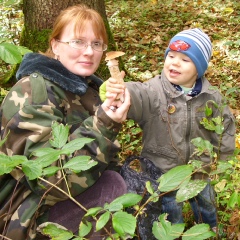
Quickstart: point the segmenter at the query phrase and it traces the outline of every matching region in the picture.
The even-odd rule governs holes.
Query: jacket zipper
[[[190,139],[191,123],[191,119],[192,111],[191,104],[192,106],[192,101],[188,101],[186,102],[187,106],[187,121],[186,136],[186,160],[185,158],[186,163],[186,165],[189,160],[190,154]]]

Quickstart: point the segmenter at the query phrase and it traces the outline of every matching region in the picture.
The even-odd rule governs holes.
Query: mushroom
[[[107,61],[107,65],[110,72],[112,78],[116,79],[118,84],[124,84],[124,81],[121,75],[119,68],[118,60],[115,59],[117,58],[124,55],[126,53],[119,51],[112,51],[107,53],[106,52],[106,56],[105,60]],[[124,101],[124,97],[123,94],[118,94],[117,99],[119,99],[123,102]]]

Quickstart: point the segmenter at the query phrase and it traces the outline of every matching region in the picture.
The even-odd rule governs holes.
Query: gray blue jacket
[[[223,106],[223,98],[217,89],[212,87],[207,79],[202,78],[202,88],[199,94],[193,97],[187,96],[182,92],[178,90],[168,81],[163,73],[150,80],[143,83],[137,82],[130,82],[126,84],[131,96],[131,106],[128,115],[128,117],[136,121],[143,130],[143,147],[141,155],[148,158],[154,162],[154,164],[160,168],[162,172],[166,172],[172,168],[179,165],[185,164],[192,159],[200,160],[206,164],[211,162],[210,156],[206,153],[199,156],[194,155],[194,145],[190,142],[194,138],[200,137],[211,142],[215,148],[217,153],[220,139],[219,135],[212,131],[205,129],[200,122],[205,117],[205,106],[209,100],[208,106],[212,108],[213,112],[211,117],[215,118],[218,116],[222,116],[224,124],[224,132],[222,137],[219,155],[219,159],[224,160],[235,151],[235,125],[234,118],[228,106],[225,106],[222,112],[217,108],[212,105],[211,101],[216,102],[218,106]]]

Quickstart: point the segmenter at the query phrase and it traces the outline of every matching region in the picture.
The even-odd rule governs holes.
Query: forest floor
[[[213,55],[206,74],[207,79],[215,86],[218,86],[223,94],[227,95],[232,110],[237,120],[238,127],[240,124],[240,41],[240,2],[237,0],[233,1],[227,0],[200,0],[196,1],[182,0],[147,0],[143,1],[135,0],[130,0],[126,1],[122,0],[106,0],[106,9],[109,22],[118,50],[126,53],[122,58],[127,75],[126,80],[137,80],[144,81],[160,73],[163,67],[164,53],[169,41],[177,32],[190,28],[200,28],[210,36],[213,44]]]

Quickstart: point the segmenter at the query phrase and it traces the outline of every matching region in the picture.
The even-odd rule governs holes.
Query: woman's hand
[[[125,120],[126,120],[127,115],[130,105],[130,95],[127,89],[125,89],[124,94],[124,102],[119,101],[121,100],[116,100],[117,93],[111,93],[103,103],[102,106],[103,109],[110,118],[114,121],[119,123]]]
[[[112,94],[116,94],[117,92],[117,96],[119,94],[124,94],[124,91],[126,87],[124,86],[126,85],[118,84],[116,79],[112,78],[109,78],[106,82],[106,98],[111,97]],[[124,78],[125,74],[125,72],[123,71],[121,71],[122,78]]]

